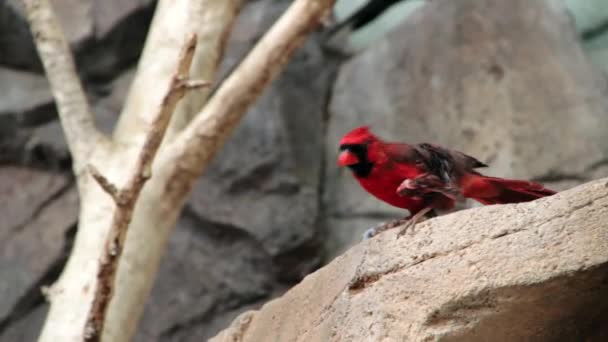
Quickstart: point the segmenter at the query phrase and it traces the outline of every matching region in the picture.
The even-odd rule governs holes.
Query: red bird
[[[346,134],[340,142],[340,152],[337,165],[349,167],[362,187],[377,198],[393,206],[409,210],[410,214],[407,225],[398,235],[402,235],[408,227],[413,225],[424,216],[435,216],[434,209],[446,210],[454,207],[455,202],[471,198],[485,205],[526,202],[556,193],[535,182],[497,178],[483,175],[473,169],[488,166],[472,157],[457,151],[426,143],[414,145],[384,142],[373,134],[368,127],[359,127]],[[382,231],[396,226],[404,220],[394,222],[373,228],[366,233],[365,237],[371,237]]]

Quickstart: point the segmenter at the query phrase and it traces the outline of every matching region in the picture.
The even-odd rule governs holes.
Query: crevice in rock
[[[314,238],[289,250],[283,251],[274,257],[272,262],[282,271],[277,274],[277,280],[283,284],[294,285],[303,279],[309,272],[317,269],[321,266],[322,258],[319,250],[321,249],[320,242],[321,240],[315,237],[319,235],[316,233]],[[298,265],[298,267],[289,267],[294,265]],[[302,262],[306,259],[306,263]]]
[[[607,166],[608,166],[608,158],[604,158],[606,159],[601,159],[592,164],[584,170],[586,171],[584,172],[591,172],[596,170],[602,167]]]
[[[435,326],[439,327],[452,324],[461,325],[466,325],[470,322],[470,318],[474,317],[477,319],[490,313],[497,307],[499,301],[496,297],[496,293],[491,293],[490,291],[484,290],[484,291],[463,297],[456,300],[447,302],[445,305],[431,313],[426,319],[425,325],[430,326]]]
[[[567,181],[572,181],[583,182],[586,178],[580,174],[574,174],[564,173],[553,170],[543,175],[533,178],[532,181],[544,183],[556,182]]]
[[[506,286],[488,289],[455,298],[446,302],[440,307],[427,315],[424,325],[432,329],[440,336],[448,331],[457,332],[460,336],[458,340],[478,340],[474,337],[484,330],[483,325],[501,327],[492,322],[503,322],[508,321],[517,327],[526,323],[518,324],[512,321],[529,321],[526,315],[538,316],[539,312],[547,315],[545,328],[552,335],[560,336],[562,340],[585,340],[603,330],[600,322],[605,322],[608,308],[608,301],[597,301],[597,297],[606,290],[607,265],[592,267],[576,275],[565,275],[556,277],[552,279],[541,280],[537,283]],[[561,316],[561,320],[568,320],[572,317],[578,317],[581,324],[577,325],[577,331],[554,331],[557,326],[561,327],[559,320],[555,323],[556,315]],[[555,288],[563,289],[559,298],[545,296],[547,292],[555,292]],[[528,306],[537,310],[538,314],[522,312],[522,306]],[[502,332],[493,330],[498,338]],[[570,314],[557,314],[559,310]],[[555,303],[560,303],[559,307],[555,307]],[[564,327],[572,324],[565,324]]]
[[[608,20],[604,21],[598,25],[583,32],[582,31],[581,38],[584,40],[591,40],[601,36],[602,35],[608,33]]]
[[[398,271],[398,267],[381,273],[376,273],[366,274],[360,277],[354,279],[349,285],[348,289],[351,294],[356,294],[360,292],[364,289],[370,286],[384,276]]]
[[[46,144],[37,143],[33,144],[25,144],[21,160],[18,164],[43,171],[63,172],[67,174],[70,174],[72,162],[71,155],[67,152],[63,152],[58,150],[54,147]]]
[[[246,239],[260,244],[260,249],[264,250],[264,249],[254,235],[246,230],[239,227],[221,222],[213,221],[202,217],[194,210],[190,204],[186,204],[181,212],[183,216],[194,221],[198,226],[205,227],[217,227],[217,229],[206,229],[205,234],[213,235],[214,237],[227,240],[233,240]],[[194,233],[200,234],[201,230],[195,230]],[[268,255],[269,259],[270,255]]]
[[[567,181],[584,182],[590,179],[588,174],[600,168],[608,165],[608,158],[604,158],[596,161],[588,165],[579,173],[568,173],[562,172],[555,170],[551,170],[545,174],[532,179],[533,181],[542,182],[548,182],[546,183],[555,182]]]
[[[252,296],[241,301],[220,305],[216,303],[213,307],[208,310],[195,315],[186,321],[177,323],[167,329],[159,334],[159,340],[164,341],[172,341],[177,335],[189,330],[198,328],[207,325],[217,317],[225,313],[239,308],[245,306],[254,304],[266,299],[269,296]]]
[[[187,218],[195,222],[197,226],[206,228],[204,229],[193,229],[193,232],[198,235],[202,234],[207,238],[211,237],[221,243],[234,243],[238,241],[246,241],[255,246],[256,250],[262,252],[263,258],[272,262],[272,269],[267,270],[270,275],[276,279],[280,279],[277,265],[274,258],[266,249],[260,241],[252,234],[246,230],[233,225],[209,220],[198,215],[190,205],[186,205],[183,210],[182,215]]]
[[[29,217],[23,222],[11,228],[10,231],[9,236],[13,235],[23,230],[27,226],[37,219],[42,212],[56,200],[61,197],[65,194],[71,189],[73,185],[73,180],[69,180],[64,186],[60,188],[49,196],[46,200],[42,202],[37,206]]]
[[[47,124],[54,121],[58,120],[58,115],[55,102],[51,100],[51,101],[46,103],[42,103],[33,108],[25,109],[16,114],[16,119],[18,123],[21,128],[29,128]]]
[[[137,9],[114,25],[114,27],[104,36],[97,39],[92,39],[83,44],[76,56],[78,70],[84,83],[103,83],[110,82],[115,75],[119,75],[128,68],[137,63],[142,51],[151,21],[156,8],[156,1],[152,1],[148,6]]]
[[[50,264],[48,268],[31,286],[15,304],[10,313],[4,319],[0,321],[0,338],[10,325],[11,325],[22,319],[38,308],[39,306],[44,305],[45,299],[43,294],[41,288],[55,282],[61,273],[72,249],[73,244],[78,224],[74,224],[66,230],[64,237],[64,243],[61,254]]]

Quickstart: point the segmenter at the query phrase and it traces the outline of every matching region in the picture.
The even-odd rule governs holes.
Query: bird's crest
[[[342,140],[340,141],[340,145],[350,145],[363,144],[376,139],[375,135],[370,131],[369,126],[362,126],[357,128],[356,128],[351,131],[343,136]]]

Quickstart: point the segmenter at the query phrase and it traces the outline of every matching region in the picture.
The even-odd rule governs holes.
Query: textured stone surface
[[[84,79],[92,83],[104,83],[116,77],[118,73],[131,67],[136,64],[142,49],[155,8],[156,0],[88,0],[92,7],[92,19],[95,29],[95,33],[90,42],[77,53],[78,66]]]
[[[42,67],[39,59],[25,18],[23,14],[21,1],[17,0],[5,0],[0,2],[0,51],[3,51],[0,55],[0,64],[20,68],[28,68],[41,71]]]
[[[115,72],[136,61],[142,46],[153,12],[155,0],[50,0],[63,28],[67,39],[76,55],[76,59],[83,76],[95,80],[112,78]],[[38,57],[28,28],[22,3],[17,0],[5,0],[0,3],[0,50],[4,52],[0,57],[0,64],[42,72],[42,67]]]
[[[384,233],[353,248],[324,268],[312,274],[282,297],[267,304],[259,311],[243,313],[229,328],[210,341],[395,341],[549,341],[564,340],[595,340],[606,335],[605,324],[608,320],[608,298],[604,295],[608,289],[608,233],[606,219],[608,213],[608,179],[605,178],[535,202],[513,205],[493,206],[471,209],[430,220],[416,226],[416,231],[396,240],[396,230]]]
[[[61,268],[67,254],[68,230],[76,226],[78,211],[78,198],[75,189],[64,187],[48,195],[46,200],[35,206],[29,207],[25,203],[11,210],[10,206],[2,206],[3,218],[19,217],[19,210],[26,208],[34,209],[26,219],[12,227],[6,226],[1,229],[3,236],[0,240],[0,305],[0,327],[8,320],[14,321],[19,319],[29,311],[42,302],[41,286],[50,285]],[[18,203],[22,200],[28,200],[25,194],[29,191],[29,201],[33,202],[41,199],[34,196],[43,194],[39,187],[52,182],[65,184],[65,180],[59,180],[47,177],[43,174],[30,177],[30,181],[32,185],[19,187],[17,194],[13,191],[1,192]],[[13,176],[12,180],[19,179]]]
[[[0,334],[0,341],[13,342],[27,342],[36,341],[38,337],[44,321],[48,308],[46,304],[39,306],[35,309],[22,317],[17,321],[8,326],[6,330],[3,330]]]
[[[246,116],[195,188],[192,203],[194,210],[200,215],[214,221],[226,223],[247,231],[260,240],[271,255],[276,256],[296,248],[312,240],[316,233],[316,222],[318,214],[318,193],[322,159],[323,114],[325,109],[325,95],[329,91],[332,66],[324,59],[319,47],[315,42],[309,42],[304,48],[297,52],[287,69],[265,92]],[[273,22],[269,17],[276,18],[287,5],[270,1],[248,3],[238,19],[234,35],[229,44],[224,70],[230,69],[257,40]]]
[[[63,192],[67,184],[65,176],[18,167],[12,167],[8,166],[0,168],[0,217],[2,217],[2,221],[0,221],[0,241],[4,240],[13,233],[19,231],[38,215],[41,210],[60,194]]]
[[[18,71],[0,67],[0,116],[10,115],[15,117],[20,124],[28,126],[42,123],[50,121],[56,118],[52,96],[48,82],[44,76],[29,72]]]
[[[143,318],[143,324],[135,341],[161,340],[200,341],[213,335],[220,327],[211,330],[209,326],[214,319],[241,306],[255,302],[270,295],[275,282],[274,268],[271,257],[265,252],[260,243],[247,233],[230,226],[212,223],[197,219],[195,215],[186,213],[171,237],[167,255],[162,262],[159,275]],[[189,337],[179,340],[178,336]]]
[[[130,16],[139,11],[152,7],[156,1],[152,0],[97,0],[92,2],[92,10],[95,28],[95,33],[98,38],[102,38],[106,36]]]
[[[608,127],[605,122],[608,109],[608,83],[603,74],[592,66],[580,47],[571,21],[564,8],[554,1],[528,1],[465,0],[461,1],[431,1],[413,14],[395,31],[341,68],[332,96],[326,147],[327,161],[335,161],[337,145],[341,136],[356,126],[370,124],[379,135],[389,140],[409,142],[433,142],[455,148],[477,157],[491,166],[484,172],[505,177],[536,179],[545,182],[560,182],[558,189],[592,179],[592,170],[608,160]],[[342,217],[346,215],[358,217],[390,213],[396,217],[405,215],[376,200],[360,189],[347,170],[338,170],[334,162],[328,162],[324,179],[327,189],[325,203],[331,216]],[[363,224],[352,224],[359,229]]]

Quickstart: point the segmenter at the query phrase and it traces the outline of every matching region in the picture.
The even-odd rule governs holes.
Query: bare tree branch
[[[113,149],[103,153],[94,153],[90,159],[105,175],[90,168],[101,186],[87,181],[80,191],[82,197],[81,222],[73,250],[65,270],[51,289],[51,307],[41,335],[40,341],[100,339],[102,335],[111,341],[126,341],[132,338],[170,232],[174,226],[186,198],[198,176],[248,107],[282,68],[291,54],[333,5],[334,0],[297,0],[236,70],[220,87],[195,119],[157,153],[169,126],[180,130],[197,107],[191,103],[174,113],[183,119],[179,124],[170,118],[179,98],[188,88],[202,84],[188,80],[199,73],[214,73],[229,30],[242,0],[160,0],[137,74],[114,136]],[[191,72],[180,74],[176,69],[180,41],[187,32],[199,33],[206,25],[213,25],[203,50],[213,52],[209,58],[197,48],[194,59],[200,64],[186,67],[180,62],[178,70]],[[146,183],[153,170],[155,176]]]
[[[185,33],[195,32],[198,38],[197,49],[189,74],[191,78],[213,81],[229,34],[236,16],[241,8],[242,0],[159,0],[154,17],[138,67],[137,73],[113,136],[120,144],[129,144],[142,133],[142,122],[149,122],[153,120],[152,115],[162,96],[162,87],[170,82],[169,75],[173,72],[174,64]],[[174,132],[181,131],[195,114],[199,112],[206,100],[209,90],[205,89],[199,93],[188,95],[178,104],[174,113],[166,136],[170,138]]]
[[[89,172],[106,193],[110,195],[114,201],[117,205],[120,201],[119,196],[119,191],[117,187],[113,184],[104,176],[100,172],[93,164],[89,164],[88,169]]]
[[[186,172],[199,175],[230,133],[235,127],[246,111],[264,89],[284,67],[292,53],[300,46],[305,38],[330,12],[335,0],[296,0],[257,44],[243,61],[222,84],[203,109],[168,149],[166,155],[170,160],[167,165],[177,165],[175,172]]]
[[[100,142],[108,139],[97,130],[81,83],[78,77],[70,49],[54,11],[48,0],[23,0],[33,37],[48,78],[56,101],[60,119],[74,162],[74,168],[76,175],[80,175],[81,171],[94,147],[98,147]]]
[[[196,35],[191,35],[184,47],[180,52],[178,66],[164,97],[155,119],[151,124],[145,140],[137,158],[135,167],[125,186],[121,189],[111,183],[92,166],[88,167],[93,176],[105,191],[112,196],[117,207],[114,212],[111,226],[105,248],[105,253],[101,256],[100,265],[97,276],[97,284],[92,307],[87,320],[84,335],[87,340],[96,341],[100,339],[106,315],[107,308],[112,298],[118,264],[136,203],[143,186],[151,176],[152,163],[160,146],[176,105],[188,90],[208,86],[209,82],[188,80],[187,77],[196,46]]]

